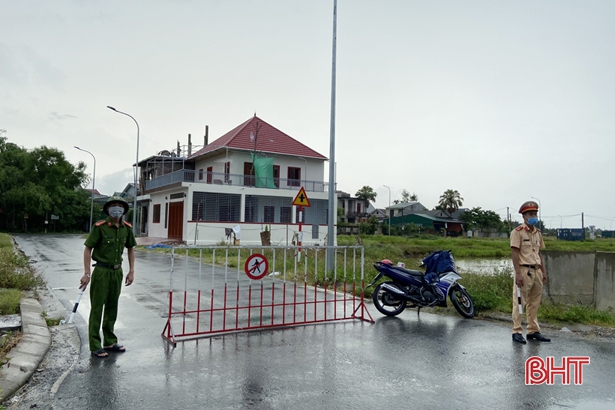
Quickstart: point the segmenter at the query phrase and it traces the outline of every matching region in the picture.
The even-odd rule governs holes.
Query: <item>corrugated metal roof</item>
[[[256,151],[269,154],[276,154],[297,156],[327,160],[327,158],[281,131],[254,115],[254,116],[206,146],[189,157],[189,159],[193,159],[222,148],[227,148],[239,150],[254,151],[256,146]],[[256,137],[252,140],[250,135],[251,133]]]

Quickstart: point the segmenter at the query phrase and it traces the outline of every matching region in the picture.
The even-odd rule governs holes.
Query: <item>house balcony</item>
[[[222,185],[228,185],[244,187],[253,187],[266,188],[270,186],[276,186],[272,189],[298,190],[302,186],[307,192],[328,192],[328,183],[321,181],[302,180],[281,178],[266,178],[247,175],[216,173],[202,173],[199,180],[199,171],[183,169],[176,171],[145,181],[145,192],[162,188],[175,184],[183,182]]]

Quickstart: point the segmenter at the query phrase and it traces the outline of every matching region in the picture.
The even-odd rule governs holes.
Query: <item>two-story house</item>
[[[353,224],[356,223],[366,222],[370,215],[369,214],[370,202],[364,199],[353,197],[348,193],[342,191],[338,191],[337,194],[338,209],[343,209],[343,213],[341,216],[341,221]]]
[[[291,205],[302,186],[308,196],[310,207],[303,207],[302,224],[302,240],[304,244],[323,243],[327,233],[329,184],[324,182],[325,162],[327,158],[254,115],[254,116],[211,143],[206,132],[204,146],[194,152],[190,140],[187,152],[183,152],[178,145],[177,151],[165,151],[139,162],[141,172],[139,206],[142,217],[141,228],[151,237],[171,238],[181,240],[188,244],[214,244],[228,241],[231,228],[242,245],[261,243],[260,233],[266,230],[270,232],[272,244],[292,244],[298,231],[299,216],[298,207]]]

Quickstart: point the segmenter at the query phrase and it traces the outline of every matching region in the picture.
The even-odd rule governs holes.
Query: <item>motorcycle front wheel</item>
[[[462,316],[466,318],[470,318],[474,317],[475,313],[475,309],[474,304],[470,296],[467,291],[459,286],[454,286],[450,291],[450,298],[452,303],[455,308]]]
[[[391,293],[381,287],[386,283],[395,286],[394,282],[385,282],[378,285],[375,289],[372,296],[374,305],[379,312],[387,316],[396,316],[405,310],[406,306],[406,301]]]

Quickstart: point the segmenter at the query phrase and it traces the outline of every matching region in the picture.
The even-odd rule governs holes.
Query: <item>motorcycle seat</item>
[[[390,269],[396,270],[396,271],[411,275],[412,276],[418,277],[421,278],[424,276],[423,272],[415,270],[411,270],[396,266],[390,266]]]

